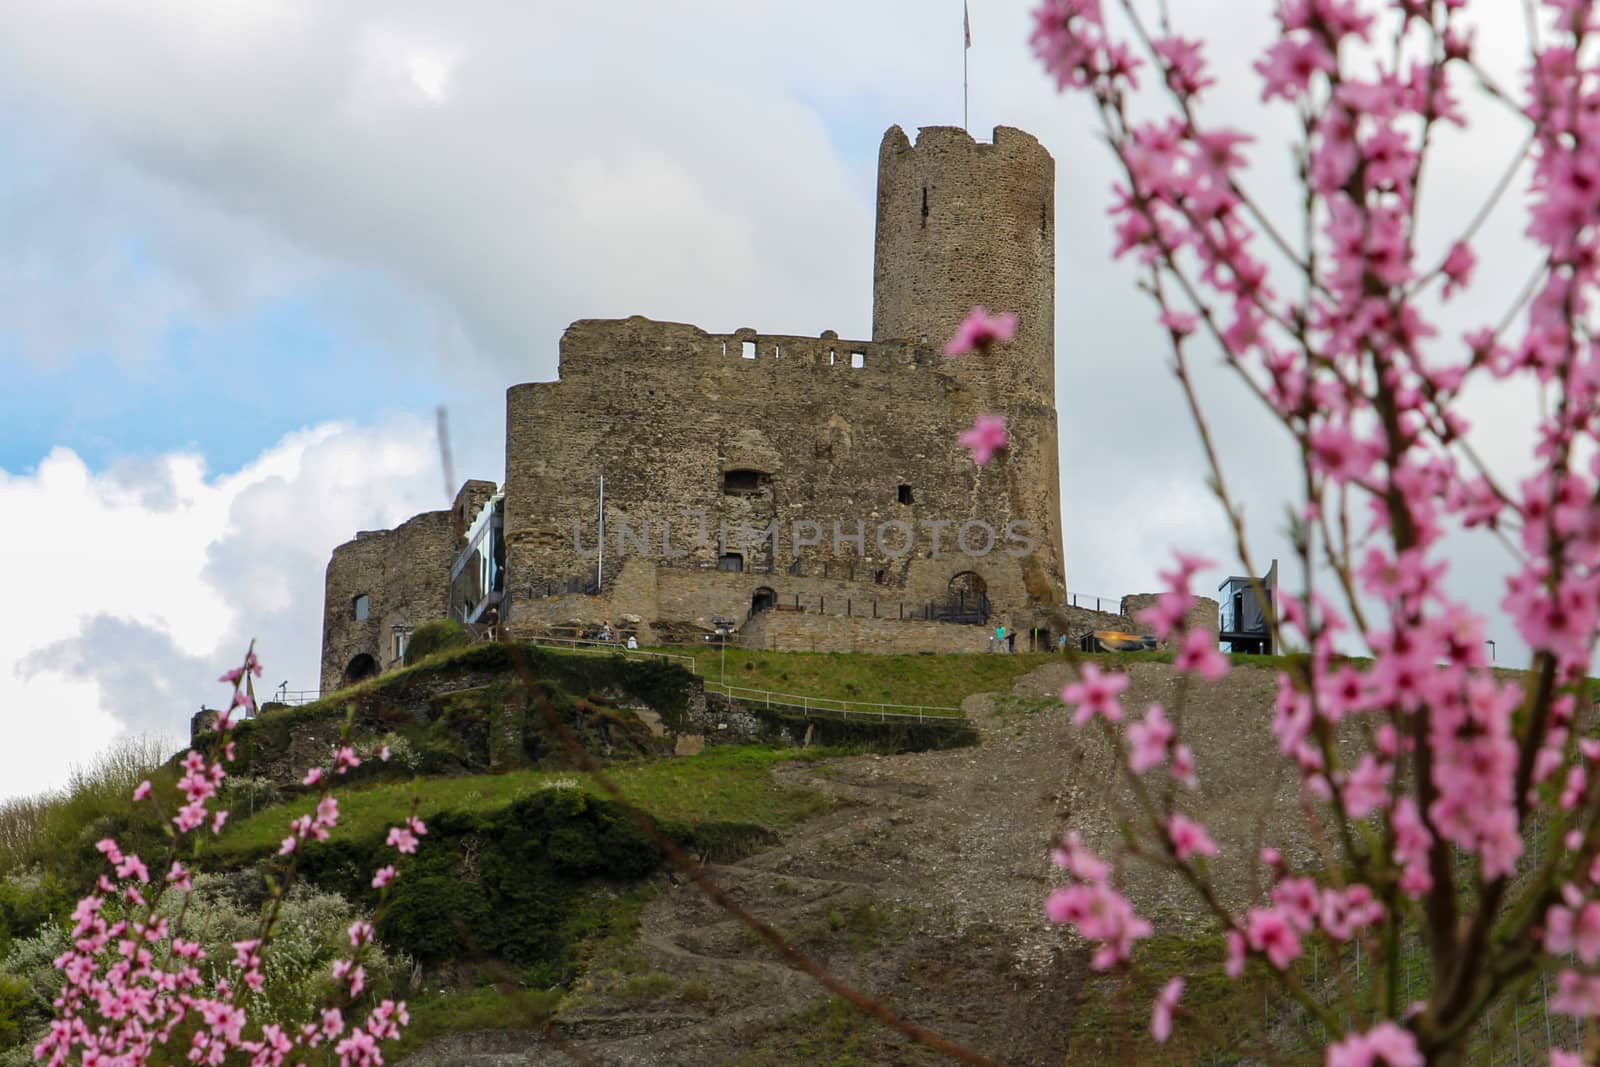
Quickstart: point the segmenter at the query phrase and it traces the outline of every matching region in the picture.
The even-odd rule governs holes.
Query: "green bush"
[[[404,657],[404,664],[409,666],[428,656],[441,651],[467,646],[473,642],[471,636],[462,624],[453,620],[442,619],[421,624],[415,628],[407,645]]]
[[[19,1044],[33,1029],[34,1021],[31,1017],[35,1011],[36,999],[27,981],[19,976],[0,973],[0,1047],[7,1047]]]
[[[428,818],[429,834],[416,855],[407,857],[377,927],[385,942],[429,965],[451,960],[496,958],[521,968],[528,983],[548,987],[569,981],[576,968],[579,942],[608,924],[609,909],[592,905],[595,900],[615,895],[615,887],[635,885],[658,870],[663,858],[654,842],[615,805],[577,789],[546,789],[489,812],[445,811]],[[338,839],[306,849],[301,870],[319,884],[373,901],[370,872],[394,858],[381,836]],[[670,829],[680,841],[689,837],[686,829]]]

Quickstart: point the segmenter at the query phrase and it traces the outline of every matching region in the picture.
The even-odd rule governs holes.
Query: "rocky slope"
[[[1009,693],[970,697],[965,709],[983,733],[977,748],[792,764],[781,771],[790,784],[820,790],[838,801],[834,811],[795,828],[776,846],[712,871],[716,880],[846,980],[890,1001],[907,1016],[1006,1063],[1059,1063],[1075,1040],[1081,1048],[1093,998],[1085,952],[1043,918],[1042,902],[1055,874],[1047,859],[1051,840],[1068,828],[1108,847],[1131,803],[1098,730],[1077,731],[1055,697],[1073,670],[1061,661],[1023,676]],[[586,1062],[622,1065],[946,1062],[843,1009],[808,978],[784,966],[768,948],[694,888],[679,883],[646,906],[636,943],[596,959],[562,1012],[554,1040],[529,1033],[465,1034],[441,1041],[407,1060],[412,1067],[452,1064],[479,1067]],[[1189,803],[1223,847],[1218,867],[1230,896],[1249,896],[1260,841],[1299,853],[1310,847],[1293,786],[1268,734],[1274,681],[1269,670],[1241,666],[1218,685],[1195,688],[1185,703],[1185,736],[1195,748],[1205,786]],[[1196,915],[1184,888],[1141,866],[1124,872],[1131,897],[1165,932],[1192,929]],[[1177,707],[1180,683],[1168,664],[1135,663],[1125,705],[1140,712],[1150,700]]]

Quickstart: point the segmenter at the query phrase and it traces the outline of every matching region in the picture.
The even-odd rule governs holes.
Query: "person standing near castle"
[[[994,633],[994,646],[995,650],[1005,652],[1006,630],[1004,624],[997,624]]]

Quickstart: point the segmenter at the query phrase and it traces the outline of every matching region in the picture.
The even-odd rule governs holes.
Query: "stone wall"
[[[458,540],[451,510],[419,514],[393,530],[360,532],[355,539],[335,549],[326,571],[320,688],[327,693],[361,675],[387,669],[398,662],[393,641],[394,625],[414,626],[446,617],[448,610],[448,579]],[[367,596],[367,619],[355,619],[356,598]],[[371,670],[362,657],[370,657]]]
[[[574,323],[562,343],[562,381],[513,388],[508,394],[506,534],[514,611],[571,578],[595,574],[599,476],[606,479],[607,572],[628,559],[654,560],[714,597],[727,584],[716,567],[724,553],[738,553],[745,577],[800,564],[813,574],[826,561],[881,578],[895,600],[924,601],[946,595],[955,574],[977,572],[1002,616],[1026,612],[1060,598],[1059,554],[1048,539],[1058,534],[1056,491],[1020,477],[1014,469],[1055,440],[1019,434],[1011,451],[984,468],[975,467],[957,437],[989,404],[941,369],[943,356],[910,345],[755,336],[756,360],[742,358],[740,335],[715,336],[691,326],[635,320]],[[828,361],[828,352],[871,356],[861,368]],[[728,472],[752,472],[753,490],[729,488]],[[617,613],[648,611],[607,590]],[[694,615],[731,612],[727,605]],[[751,591],[767,582],[744,581]],[[1038,506],[1035,489],[1050,501]]]
[[[1054,384],[1054,162],[1034,137],[1002,126],[987,145],[954,128],[925,128],[914,146],[897,126],[886,133],[880,154],[872,340],[765,334],[746,327],[718,335],[688,324],[632,319],[575,321],[560,339],[558,380],[512,386],[506,396],[507,623],[529,633],[581,618],[612,622],[638,615],[642,634],[708,627],[716,615],[743,621],[761,589],[821,613],[906,612],[963,588],[982,587],[992,607],[989,621],[1021,632],[1044,624],[1065,592]],[[393,544],[338,549],[330,569],[323,673],[325,686],[372,649],[387,618],[363,627],[346,625],[344,601],[392,570]],[[985,356],[946,357],[942,347],[974,303],[1019,314],[1018,339]],[[1011,447],[979,468],[958,439],[979,414],[999,412],[1009,419]],[[494,486],[470,482],[452,511],[461,527]],[[604,581],[591,590],[597,570],[600,478],[605,480]],[[443,591],[449,569],[418,563],[417,580]],[[412,600],[431,602],[435,592],[416,589]],[[837,579],[839,566],[857,569],[856,578]],[[391,582],[385,601],[402,599]]]
[[[1204,629],[1216,633],[1219,625],[1219,602],[1213,598],[1196,596],[1195,604],[1185,616],[1184,629]],[[1144,633],[1149,631],[1149,625],[1137,621],[1140,613],[1155,604],[1160,594],[1148,593],[1130,595],[1122,598],[1121,605],[1122,614],[1132,621],[1131,625],[1137,628],[1131,632]]]

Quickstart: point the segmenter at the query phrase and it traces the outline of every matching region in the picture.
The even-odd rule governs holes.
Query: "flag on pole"
[[[972,43],[970,29],[970,15],[967,6],[966,0],[964,0],[963,9],[964,37],[964,45],[966,49],[970,49]]]

